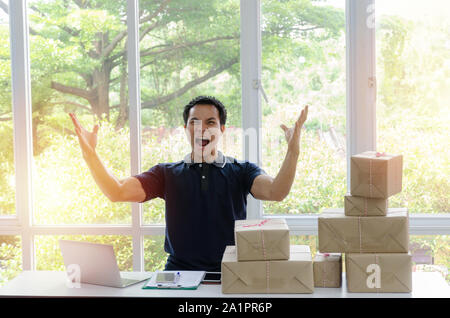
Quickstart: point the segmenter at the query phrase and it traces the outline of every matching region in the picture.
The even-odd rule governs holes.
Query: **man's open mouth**
[[[205,147],[208,143],[209,145],[210,140],[208,139],[196,138],[195,140],[196,144],[202,147]]]

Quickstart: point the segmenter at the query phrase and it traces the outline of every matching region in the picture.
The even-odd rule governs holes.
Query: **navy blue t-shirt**
[[[165,270],[195,270],[220,271],[220,264],[226,245],[234,245],[234,226],[235,220],[246,219],[247,196],[250,192],[254,179],[265,171],[249,161],[239,161],[231,157],[226,157],[220,152],[217,161],[210,164],[206,163],[191,163],[187,155],[183,161],[172,163],[161,163],[154,166],[147,171],[135,176],[141,183],[146,194],[144,202],[157,197],[165,199],[165,219],[166,223],[165,250],[169,255]]]

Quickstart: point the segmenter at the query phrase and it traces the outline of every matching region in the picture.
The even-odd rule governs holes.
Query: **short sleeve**
[[[157,197],[164,198],[164,186],[165,182],[164,177],[164,171],[162,163],[154,166],[147,171],[140,174],[133,176],[140,181],[145,192],[146,196],[144,200],[141,203]]]
[[[244,170],[243,179],[244,189],[246,193],[251,193],[250,191],[253,184],[254,179],[258,176],[262,174],[266,174],[266,172],[255,164],[254,164],[250,162],[246,162]]]

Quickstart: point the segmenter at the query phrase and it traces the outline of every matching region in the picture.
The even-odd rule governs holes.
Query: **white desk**
[[[263,298],[352,298],[356,297],[361,298],[387,297],[392,298],[426,298],[430,297],[435,298],[450,298],[450,288],[443,278],[439,273],[431,272],[413,272],[413,293],[348,293],[346,287],[344,275],[342,288],[315,288],[314,294],[222,294],[221,289],[221,285],[200,285],[197,290],[142,290],[143,282],[124,288],[118,288],[106,287],[88,284],[81,284],[81,288],[69,288],[66,284],[66,272],[39,271],[24,271],[0,289],[0,297],[5,297],[9,296],[18,297],[31,297],[35,296],[42,297],[156,297],[209,298],[213,297],[252,298],[252,297]],[[132,278],[134,273],[130,272],[125,272],[122,276]]]

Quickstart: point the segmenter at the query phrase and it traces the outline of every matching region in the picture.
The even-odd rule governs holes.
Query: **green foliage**
[[[7,282],[13,278],[18,275],[21,270],[22,264],[22,256],[20,238],[15,236],[0,236],[0,286],[4,285]]]
[[[420,19],[416,21],[406,21],[399,17],[384,17],[381,21],[377,40],[380,45],[377,64],[381,86],[379,90],[377,117],[378,150],[404,154],[403,192],[390,199],[390,206],[407,206],[411,212],[424,213],[450,212],[450,199],[448,195],[450,191],[449,170],[445,168],[450,166],[450,152],[448,151],[450,130],[448,123],[450,119],[448,110],[449,96],[446,86],[450,73],[445,61],[449,60],[450,54],[444,43],[450,34],[448,21]]]

